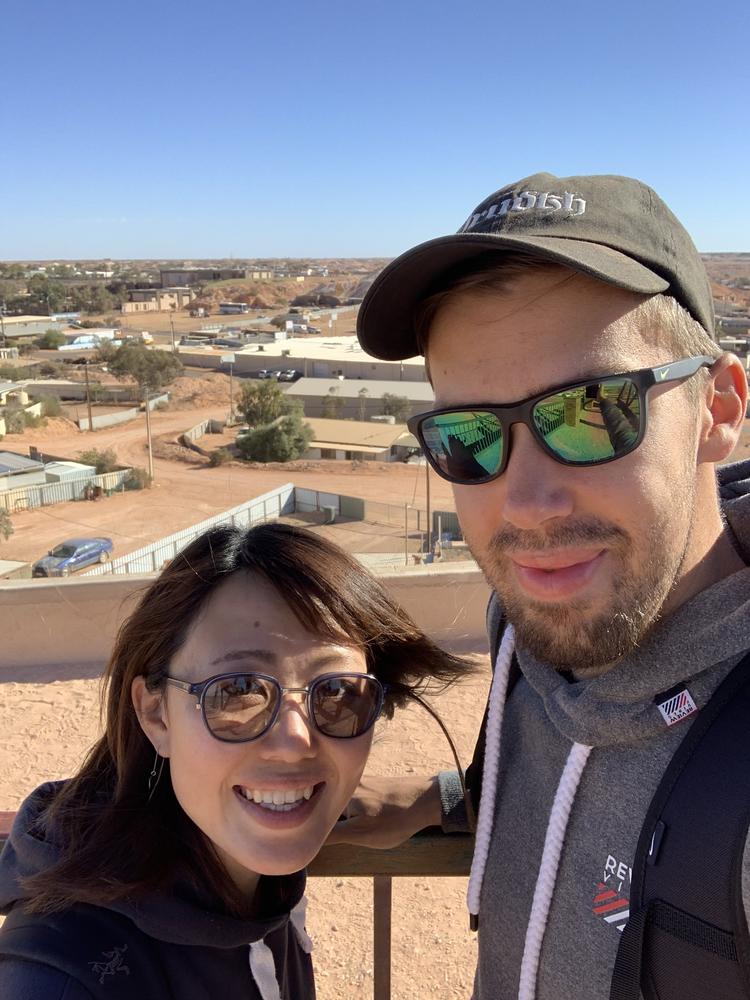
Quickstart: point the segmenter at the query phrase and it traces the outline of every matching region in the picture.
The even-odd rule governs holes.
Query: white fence
[[[140,416],[143,411],[138,407],[128,409],[114,413],[93,416],[92,421],[94,430],[115,425],[133,420]],[[153,411],[159,404],[168,402],[170,394],[166,393],[150,399],[148,404],[149,410]],[[89,431],[89,421],[87,417],[79,417],[77,421],[80,430]]]
[[[168,561],[172,559],[195,538],[212,527],[226,525],[245,527],[292,513],[295,509],[295,489],[292,483],[285,485],[157,541],[107,563],[96,566],[83,575],[123,574],[156,572]]]
[[[51,505],[56,503],[84,499],[84,492],[89,485],[98,486],[105,491],[114,490],[121,486],[131,473],[130,468],[100,475],[90,476],[84,475],[79,478],[62,482],[28,486],[8,491],[0,492],[0,508],[4,507],[9,512]]]

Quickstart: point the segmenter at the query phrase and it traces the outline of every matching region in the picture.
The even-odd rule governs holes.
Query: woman
[[[106,731],[74,778],[41,786],[23,805],[0,863],[0,911],[10,914],[0,932],[0,997],[72,1000],[125,997],[199,1000],[219,997],[304,1000],[315,995],[303,909],[304,869],[319,850],[359,782],[370,747],[373,723],[433,678],[445,685],[467,671],[464,662],[442,651],[426,638],[357,561],[318,535],[277,524],[249,528],[217,527],[195,540],[162,571],[121,629],[106,674]]]

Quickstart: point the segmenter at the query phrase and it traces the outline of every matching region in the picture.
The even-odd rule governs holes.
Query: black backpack
[[[630,918],[622,933],[612,979],[610,1000],[682,1000],[750,1000],[750,937],[742,897],[742,863],[750,822],[750,652],[733,669],[696,716],[666,770],[649,807],[638,841],[631,882]],[[494,593],[486,613],[493,669],[502,633],[502,612]],[[478,805],[485,745],[486,712],[469,775],[475,810]],[[508,687],[508,696],[521,674],[514,656]]]

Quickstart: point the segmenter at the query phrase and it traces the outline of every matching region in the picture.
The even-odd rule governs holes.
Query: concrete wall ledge
[[[96,675],[106,664],[118,627],[155,576],[144,574],[56,580],[0,580],[0,681],[16,680],[41,668],[48,679]],[[395,599],[432,638],[453,649],[484,651],[486,647],[484,620],[489,591],[480,570],[472,563],[457,563],[409,568],[397,573],[389,572],[380,577]]]

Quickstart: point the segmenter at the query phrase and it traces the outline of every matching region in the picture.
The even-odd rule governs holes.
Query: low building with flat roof
[[[3,316],[2,329],[6,338],[11,340],[21,338],[43,336],[47,330],[64,331],[68,325],[66,320],[55,318],[51,316],[23,315],[21,316]]]
[[[339,417],[354,420],[369,420],[372,416],[383,413],[382,395],[387,394],[406,398],[411,405],[411,414],[429,409],[434,400],[434,392],[429,382],[416,382],[370,379],[308,378],[291,383],[280,383],[287,395],[298,400],[303,404],[305,415],[312,418],[324,416],[324,400],[328,395],[341,399]]]
[[[0,493],[26,486],[44,484],[46,480],[44,463],[13,452],[5,451],[0,451]]]
[[[365,353],[354,336],[326,338],[291,338],[277,344],[251,345],[235,353],[234,373],[239,375],[256,373],[262,369],[297,369],[306,377],[360,379],[385,380],[399,382],[427,382],[423,357],[419,356],[399,361],[376,359]],[[220,350],[211,348],[179,347],[178,351],[181,360],[184,364],[215,369],[220,365]]]
[[[335,419],[312,418],[304,421],[313,429],[314,437],[304,457],[311,459],[330,459],[395,461],[404,459],[415,449],[419,449],[419,443],[409,432],[406,425]]]

